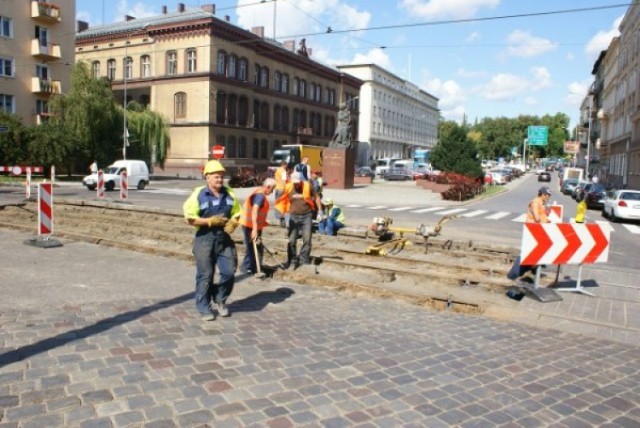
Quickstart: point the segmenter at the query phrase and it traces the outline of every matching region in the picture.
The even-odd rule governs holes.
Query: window
[[[167,53],[167,74],[169,75],[173,75],[177,74],[178,70],[177,69],[177,54],[175,51],[171,51]]]
[[[237,157],[240,158],[247,158],[247,144],[246,137],[241,136],[240,138],[239,136],[238,149],[238,153]]]
[[[252,145],[252,157],[253,157],[257,158],[259,154],[259,141],[258,139],[254,139]]]
[[[11,38],[13,37],[13,21],[11,18],[3,17],[5,16],[0,16],[0,37],[4,37]]]
[[[253,82],[254,80],[254,85],[258,86],[259,84],[260,72],[261,68],[260,65],[256,64],[254,66],[254,77]]]
[[[186,93],[183,92],[179,92],[174,95],[174,114],[175,118],[182,118],[186,117]]]
[[[48,31],[45,27],[36,26],[35,29],[35,38],[39,40],[39,42],[40,46],[46,48],[48,45]]]
[[[48,102],[45,100],[36,100],[36,113],[39,115],[48,115],[49,111],[48,108]]]
[[[218,91],[216,95],[216,122],[219,124],[226,124],[226,117],[227,99],[226,92]]]
[[[227,140],[226,148],[225,153],[226,154],[228,158],[235,158],[237,157],[236,146],[236,138],[233,136],[229,136]]]
[[[288,107],[283,107],[282,112],[282,130],[288,132],[289,130],[289,111]]]
[[[133,75],[132,73],[133,67],[133,61],[131,57],[125,57],[123,61],[123,70],[124,76],[123,74],[124,79],[132,79]]]
[[[11,113],[11,114],[15,113],[14,96],[5,94],[0,94],[0,111],[3,111],[7,113]]]
[[[262,102],[260,106],[260,129],[268,130],[269,128],[269,107],[268,103],[264,102]]]
[[[147,78],[151,76],[151,63],[150,56],[148,55],[143,55],[140,60],[141,62],[141,77],[143,78]]]
[[[311,83],[309,86],[309,90],[308,97],[310,100],[314,100],[315,98],[315,93],[316,87],[315,83]]]
[[[237,58],[235,55],[231,55],[228,60],[229,60],[228,68],[227,77],[235,79],[237,78]]]
[[[276,91],[281,91],[281,83],[282,79],[281,78],[281,74],[279,71],[275,71],[274,74],[274,80],[273,89]]]
[[[14,74],[13,59],[4,57],[0,57],[0,76],[11,77],[13,77]]]
[[[238,108],[239,114],[239,116],[238,125],[246,127],[248,123],[248,98],[243,96],[239,98]]]
[[[315,97],[315,101],[320,102],[321,102],[322,87],[321,85],[317,85],[316,88]]]
[[[281,92],[285,93],[289,93],[289,77],[287,74],[283,74],[282,76],[281,83]]]
[[[262,139],[260,145],[260,154],[259,158],[262,159],[268,159],[268,140],[264,139]]]
[[[269,69],[266,67],[262,67],[260,70],[260,86],[266,88],[268,88],[269,84]]]
[[[44,65],[36,64],[35,76],[41,79],[47,80],[49,77],[49,69],[47,65]]]
[[[192,73],[197,71],[197,54],[195,49],[189,49],[186,51],[187,67],[187,71],[188,73]]]
[[[226,61],[227,55],[225,51],[221,50],[219,52],[218,50],[217,61],[217,66],[216,70],[217,74],[221,75],[225,75],[226,73]]]
[[[248,64],[247,59],[243,58],[242,57],[239,61],[239,71],[238,78],[243,81],[247,81],[247,72]]]
[[[296,76],[293,80],[293,95],[296,96],[299,94],[299,80]]]
[[[99,61],[94,61],[92,64],[92,73],[93,77],[97,79],[101,77],[101,65]]]
[[[107,62],[107,78],[110,80],[115,80],[116,72],[116,63],[115,59],[109,59]]]
[[[304,80],[300,80],[299,83],[299,88],[298,95],[303,98],[307,97],[306,96],[306,81]]]
[[[238,97],[235,95],[230,95],[228,98],[228,112],[227,116],[228,116],[227,120],[229,125],[237,125],[237,117]]]

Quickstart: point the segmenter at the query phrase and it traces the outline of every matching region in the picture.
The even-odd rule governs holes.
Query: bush
[[[441,193],[443,199],[461,201],[471,199],[485,191],[484,187],[481,179],[467,177],[459,174],[451,173],[444,173],[439,175],[435,181],[442,184],[450,184],[451,186],[449,190]]]

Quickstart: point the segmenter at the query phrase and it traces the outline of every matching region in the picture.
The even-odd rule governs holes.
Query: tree
[[[0,165],[8,165],[22,164],[29,161],[28,148],[28,137],[27,128],[24,127],[20,119],[17,115],[7,113],[0,109],[0,123],[7,128],[7,131],[0,133]]]
[[[170,140],[167,123],[160,113],[154,112],[134,101],[127,103],[127,126],[129,133],[130,150],[132,155],[138,158],[156,163],[162,166],[166,158],[170,144]]]
[[[476,147],[473,141],[468,138],[468,129],[460,125],[453,121],[440,122],[439,129],[439,141],[432,151],[430,157],[432,165],[436,169],[447,172],[453,172],[470,177],[478,177],[482,176],[482,170]]]
[[[65,131],[64,127],[59,123],[54,121],[48,121],[40,125],[29,129],[29,151],[34,164],[43,166],[47,171],[51,165],[66,165],[66,160],[70,158],[75,147],[77,147],[77,142],[73,140],[73,136],[68,135]]]

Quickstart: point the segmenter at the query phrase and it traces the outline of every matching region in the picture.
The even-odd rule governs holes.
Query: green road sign
[[[543,145],[547,145],[548,141],[548,126],[528,126],[528,145],[532,146]]]

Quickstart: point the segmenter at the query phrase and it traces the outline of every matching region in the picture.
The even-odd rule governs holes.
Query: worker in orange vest
[[[318,211],[321,206],[321,200],[313,188],[309,181],[304,181],[301,173],[296,171],[291,176],[291,182],[286,185],[284,192],[276,202],[276,208],[282,215],[289,214],[288,231],[287,262],[283,266],[288,269],[293,261],[296,268],[303,264],[310,264],[311,258],[313,217],[314,213]],[[297,255],[296,242],[301,234],[303,243],[299,255]]]
[[[240,216],[239,222],[242,227],[245,249],[245,253],[243,261],[241,265],[241,270],[251,274],[255,274],[262,269],[258,269],[258,263],[262,264],[263,247],[260,241],[263,228],[268,225],[267,217],[269,210],[269,206],[268,196],[273,192],[277,182],[272,178],[266,178],[261,187],[251,193],[251,194],[244,202]],[[254,250],[254,242],[257,244]]]
[[[275,183],[275,202],[283,193],[288,180],[287,165],[287,161],[283,160],[280,165],[275,171],[274,175]],[[275,218],[280,222],[280,226],[284,227],[286,218],[282,215],[274,208]]]

